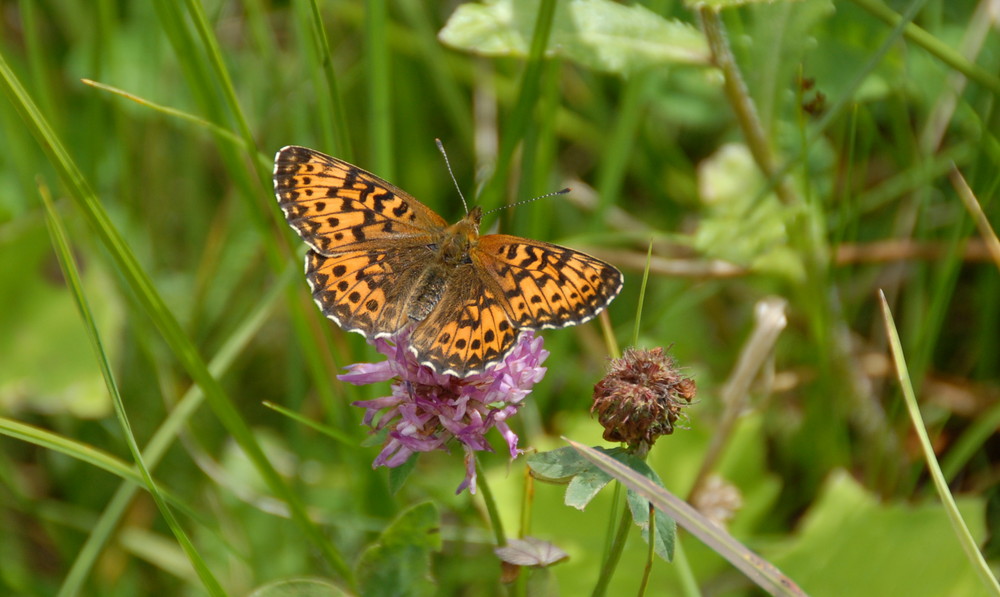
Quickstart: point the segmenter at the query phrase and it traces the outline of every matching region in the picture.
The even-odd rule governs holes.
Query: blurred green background
[[[551,15],[547,58],[531,53],[540,2],[520,0],[467,4],[449,2],[1,0],[0,51],[5,98],[0,111],[0,594],[205,594],[214,586],[197,572],[149,494],[122,478],[134,462],[82,319],[59,265],[42,198],[51,195],[136,440],[200,562],[226,594],[244,594],[271,581],[295,577],[326,578],[345,587],[388,572],[386,529],[401,512],[430,499],[443,545],[411,545],[436,584],[403,583],[415,593],[498,595],[521,589],[503,587],[481,496],[453,495],[464,473],[460,452],[424,455],[397,494],[386,470],[370,468],[379,446],[366,440],[354,400],[385,395],[388,387],[352,388],[334,379],[344,365],[379,358],[357,334],[344,334],[316,310],[301,272],[302,245],[285,225],[270,188],[272,154],[286,144],[304,145],[345,159],[396,183],[453,222],[464,212],[433,139],[442,138],[465,196],[488,209],[569,186],[573,193],[491,214],[482,226],[583,249],[622,268],[626,287],[608,311],[617,345],[665,346],[699,385],[686,427],[659,442],[649,459],[670,490],[685,497],[716,441],[719,500],[739,505],[728,524],[735,535],[814,595],[974,595],[984,590],[959,545],[932,486],[896,381],[876,292],[883,290],[895,317],[926,425],[961,511],[996,568],[997,493],[1000,405],[1000,276],[984,233],[957,190],[964,179],[993,227],[1000,225],[996,196],[1000,178],[1000,49],[995,2],[776,2],[723,8],[713,30],[724,32],[746,88],[727,89],[696,10],[680,2],[563,1]],[[601,429],[588,415],[590,394],[611,352],[596,323],[545,333],[549,372],[514,423],[523,446],[546,450],[563,445],[559,436],[601,445]],[[572,557],[541,578],[570,596],[591,592],[614,513],[608,491],[582,512],[562,506],[562,487],[535,484],[530,533],[564,548]],[[745,578],[691,537],[682,535],[687,571],[706,595],[757,594]],[[482,461],[510,534],[521,524],[524,461],[507,462],[498,436]],[[634,531],[610,590],[634,594],[644,565],[646,546]],[[765,300],[782,308],[788,321],[772,345],[751,344],[757,307]],[[648,595],[692,593],[677,565],[656,560]],[[733,385],[740,357],[760,360],[748,386]],[[743,401],[733,425],[723,425],[727,386]],[[266,407],[266,400],[333,430],[324,433]],[[637,320],[649,247],[649,276]]]

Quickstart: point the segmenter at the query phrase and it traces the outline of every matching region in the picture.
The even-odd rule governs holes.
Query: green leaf
[[[596,495],[601,490],[612,480],[611,476],[591,465],[591,468],[580,473],[574,477],[567,488],[565,496],[565,501],[566,505],[582,510]]]
[[[640,473],[599,451],[567,439],[570,444],[590,461],[613,476],[628,487],[652,502],[657,509],[667,512],[695,536],[736,567],[761,588],[775,595],[800,595],[804,594],[791,579],[775,567],[752,552],[733,538],[729,533],[703,516],[690,505]]]
[[[506,546],[494,548],[494,552],[504,562],[518,566],[546,567],[565,560],[569,557],[567,553],[552,543],[533,537],[526,537],[522,539],[510,539]]]
[[[662,512],[657,510],[654,517],[655,529],[653,549],[657,555],[666,561],[672,561],[676,535],[676,522]],[[649,501],[630,488],[626,494],[626,499],[634,521],[641,529],[644,540],[649,541]],[[664,487],[662,481],[654,470],[644,461],[629,454],[622,453],[615,458],[641,475],[645,476],[659,486]]]
[[[685,6],[689,9],[695,10],[702,7],[710,8],[715,10],[752,4],[773,4],[782,0],[685,0]]]
[[[655,553],[664,560],[670,562],[672,561],[676,537],[676,522],[671,518],[658,510],[654,510],[655,531],[653,548]],[[640,527],[643,539],[648,543],[649,539],[649,502],[634,491],[628,490],[626,494],[629,507],[635,524]]]
[[[951,530],[945,509],[938,503],[921,500],[917,503],[889,503],[864,488],[846,472],[838,471],[828,477],[812,506],[802,519],[796,532],[783,542],[768,549],[769,558],[796,579],[810,594],[841,595],[989,595],[977,577],[975,566],[961,550]],[[959,509],[980,541],[983,535],[983,500],[978,497],[959,499]],[[885,572],[909,570],[907,574]]]
[[[29,410],[51,414],[68,414],[83,418],[102,418],[111,412],[111,404],[103,379],[94,365],[93,352],[71,295],[65,284],[40,219],[25,225],[8,227],[0,240],[0,288],[9,289],[0,294],[0,325],[5,341],[0,343],[0,406],[5,413]],[[116,359],[120,349],[121,330],[125,320],[122,302],[114,291],[113,282],[102,265],[91,260],[87,254],[77,254],[84,290],[91,300],[105,349],[111,361]]]
[[[801,257],[789,244],[786,223],[797,213],[781,204],[773,192],[767,192],[760,200],[754,201],[767,183],[745,145],[732,143],[723,146],[714,154],[702,162],[698,168],[699,190],[702,200],[706,205],[705,216],[699,225],[694,238],[695,245],[705,256],[720,259],[748,267],[759,273],[779,274],[793,280],[802,280],[805,276]]]
[[[440,549],[441,541],[439,530],[440,517],[436,507],[431,502],[425,502],[402,512],[382,534],[377,541],[367,548],[360,558],[356,571],[361,593],[367,597],[389,596],[432,595],[435,591],[435,584],[431,581],[430,552]]]
[[[558,4],[547,55],[563,57],[595,70],[625,75],[650,67],[669,65],[709,65],[709,54],[707,44],[701,32],[692,25],[674,20],[667,20],[639,5],[628,6],[605,0],[572,0]],[[439,34],[441,41],[455,48],[490,56],[510,56],[522,58],[527,57],[539,0],[495,0],[482,3],[470,3],[459,6]]]
[[[402,464],[389,470],[389,490],[394,495],[400,490],[416,466],[417,460],[416,455],[409,458]]]
[[[337,587],[333,582],[321,579],[297,578],[299,579],[284,579],[270,583],[259,588],[251,593],[249,597],[344,597],[350,594]]]
[[[556,483],[567,483],[574,477],[584,471],[594,467],[570,447],[563,447],[551,451],[538,453],[527,456],[526,461],[534,477],[545,482]]]

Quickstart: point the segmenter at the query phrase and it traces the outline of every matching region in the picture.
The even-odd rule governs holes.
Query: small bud
[[[659,436],[672,433],[675,422],[681,413],[681,409],[690,403],[696,392],[695,381],[681,376],[671,358],[664,354],[663,348],[658,347],[649,350],[628,348],[622,358],[612,360],[607,375],[595,385],[591,414],[597,413],[599,421],[605,429],[603,436],[606,441],[624,442],[631,447],[645,446],[650,448]]]
[[[736,486],[728,482],[718,475],[712,474],[706,480],[703,487],[694,495],[692,505],[703,515],[721,528],[726,528],[727,524],[743,506],[742,494]]]

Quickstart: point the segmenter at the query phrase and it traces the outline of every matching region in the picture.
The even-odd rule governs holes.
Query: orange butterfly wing
[[[275,158],[274,185],[279,204],[288,222],[315,251],[324,254],[371,248],[386,249],[395,246],[410,246],[428,243],[432,234],[446,228],[447,221],[404,191],[374,175],[343,161],[304,147],[289,146],[280,149]]]
[[[449,276],[439,302],[426,318],[411,332],[409,349],[419,362],[439,372],[463,377],[486,370],[501,361],[514,346],[519,332],[508,316],[501,293],[490,277],[479,269],[473,262],[456,267]]]
[[[411,294],[417,286],[426,262],[435,256],[427,247],[414,247],[406,250],[371,251],[350,251],[328,256],[309,250],[306,256],[306,274],[314,299],[324,314],[345,330],[359,333],[372,338],[386,337],[400,330],[412,321],[408,316],[408,305],[412,303]]]
[[[605,262],[581,252],[557,245],[508,235],[495,234],[481,237],[477,246],[471,255],[479,270],[491,276],[503,294],[507,313],[513,323],[520,329],[538,329],[559,328],[584,323],[597,315],[618,295],[624,283],[620,271]]]

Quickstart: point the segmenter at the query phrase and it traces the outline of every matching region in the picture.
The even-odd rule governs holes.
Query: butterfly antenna
[[[504,209],[510,208],[553,196],[566,194],[571,191],[568,187],[560,190],[544,194],[540,196],[520,201],[489,210],[482,215],[485,215]]]
[[[438,148],[445,160],[446,166],[464,206],[466,214],[469,212],[466,200],[457,181],[450,165],[450,162],[442,142],[438,137],[435,141]]]

